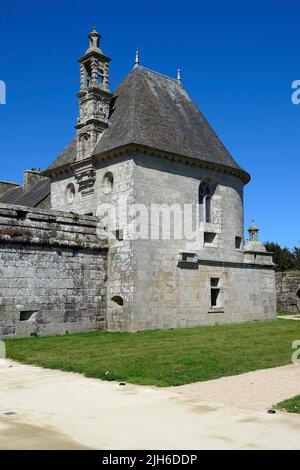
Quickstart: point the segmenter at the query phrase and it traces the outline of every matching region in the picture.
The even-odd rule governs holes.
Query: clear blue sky
[[[140,49],[142,65],[175,77],[178,64],[182,69],[184,85],[234,157],[253,177],[245,192],[245,218],[246,228],[253,216],[261,230],[261,240],[272,240],[291,247],[300,243],[299,186],[300,107],[291,104],[291,82],[300,78],[299,46],[300,42],[300,0],[130,0],[61,0],[41,1],[25,0],[0,0],[0,80],[5,80],[7,87],[7,105],[0,105],[0,129],[1,179],[21,182],[23,169],[38,166],[44,168],[53,160],[74,134],[74,126],[78,112],[76,94],[79,84],[78,57],[87,49],[87,35],[95,23],[102,36],[102,48],[113,60],[111,64],[111,84],[113,89],[133,67],[136,46]]]

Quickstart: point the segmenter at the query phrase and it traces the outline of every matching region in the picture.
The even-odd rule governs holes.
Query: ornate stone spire
[[[75,127],[77,131],[77,162],[88,159],[91,155],[99,139],[103,132],[107,127],[112,96],[109,89],[109,64],[111,59],[105,55],[100,48],[101,35],[96,30],[95,26],[89,36],[89,47],[83,56],[79,59],[80,69],[80,90],[78,94],[80,114]],[[75,174],[81,191],[87,189],[91,192],[93,184],[90,177],[85,176],[94,174],[93,169],[86,169],[80,164]]]
[[[89,157],[103,132],[108,124],[109,111],[112,95],[109,90],[109,63],[111,59],[105,55],[100,48],[100,42],[101,36],[94,27],[92,31],[89,35],[89,47],[82,58],[79,59],[80,67],[80,90],[78,94],[80,114],[76,125],[77,133],[77,160],[81,160]]]

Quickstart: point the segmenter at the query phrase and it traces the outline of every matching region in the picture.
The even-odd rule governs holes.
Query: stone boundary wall
[[[107,271],[107,242],[97,237],[97,218],[93,217],[54,211],[49,211],[10,205],[0,204],[0,337],[22,337],[26,336],[60,334],[70,332],[106,329],[106,293]]]
[[[276,284],[277,306],[277,311],[289,311],[291,312],[300,313],[300,271],[289,271],[285,272],[280,272],[276,273]]]

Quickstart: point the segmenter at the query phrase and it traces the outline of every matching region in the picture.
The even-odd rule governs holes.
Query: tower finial
[[[138,66],[140,64],[139,57],[139,49],[136,49],[136,55],[135,62],[135,66]]]
[[[182,83],[181,72],[181,68],[179,66],[177,73],[177,80],[181,85]]]
[[[101,37],[101,35],[97,32],[96,27],[97,26],[94,26],[92,31],[89,35],[89,48],[99,49],[99,45]]]

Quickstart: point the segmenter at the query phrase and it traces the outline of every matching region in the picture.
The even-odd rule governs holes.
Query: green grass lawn
[[[292,342],[300,338],[300,322],[285,320],[275,320],[273,321],[203,327],[189,329],[148,331],[134,334],[126,333],[86,333],[52,337],[6,340],[8,357],[21,362],[51,368],[82,373],[87,376],[108,380],[126,381],[130,383],[161,386],[179,385],[231,375],[288,364],[291,362]]]
[[[289,399],[279,403],[275,406],[275,408],[282,409],[288,412],[292,413],[296,413],[300,414],[300,395],[297,396],[291,399]]]

